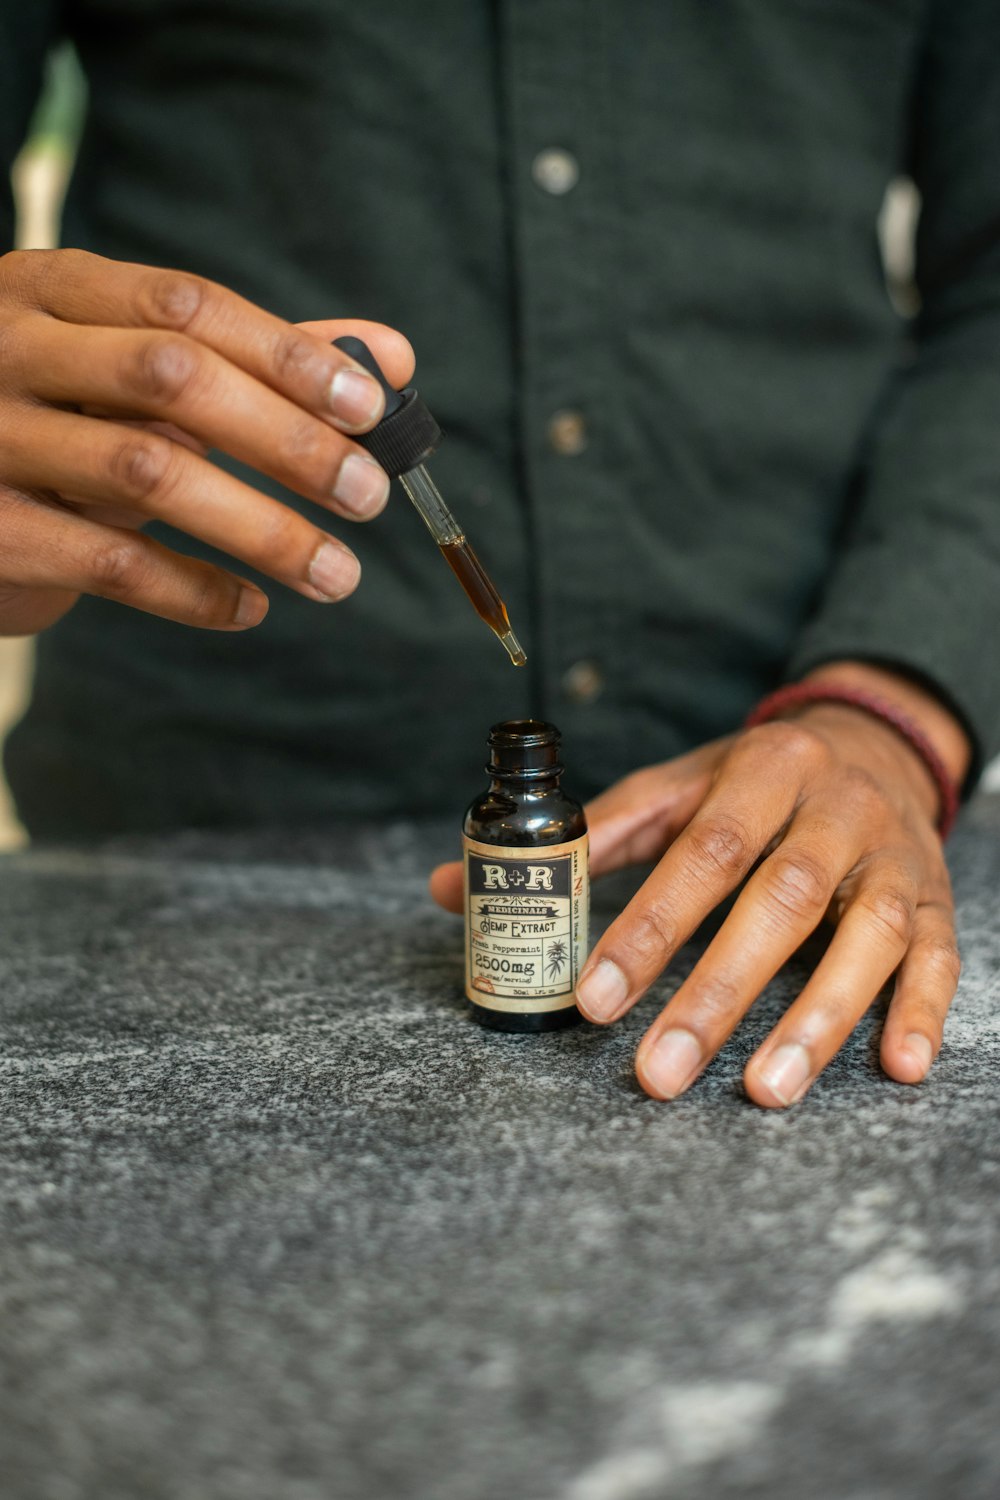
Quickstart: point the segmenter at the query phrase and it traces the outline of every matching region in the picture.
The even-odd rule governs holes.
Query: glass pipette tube
[[[480,617],[497,636],[515,666],[525,665],[527,657],[511,627],[506,606],[423,464],[419,465],[399,475],[399,480]]]

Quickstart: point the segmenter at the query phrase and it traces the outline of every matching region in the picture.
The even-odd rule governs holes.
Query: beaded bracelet
[[[745,720],[745,728],[751,728],[777,718],[787,710],[824,702],[838,702],[861,709],[894,729],[911,747],[924,763],[938,790],[940,801],[940,809],[937,827],[942,840],[946,839],[954,826],[959,807],[959,790],[938,753],[924,732],[913,719],[887,700],[872,693],[831,683],[825,685],[801,683],[783,687],[763,699]]]

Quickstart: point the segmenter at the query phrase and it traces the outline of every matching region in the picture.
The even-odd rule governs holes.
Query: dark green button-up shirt
[[[0,133],[9,158],[22,140],[46,47],[62,32],[75,39],[90,85],[90,112],[64,222],[64,242],[114,257],[191,268],[292,320],[358,314],[399,326],[417,348],[419,387],[449,435],[432,471],[503,590],[531,661],[518,673],[474,614],[402,495],[381,520],[348,531],[365,571],[357,596],[325,609],[270,584],[272,613],[245,637],[193,631],[90,599],[41,640],[34,703],[8,747],[8,771],[28,827],[44,835],[175,824],[459,810],[479,785],[483,735],[495,719],[532,712],[560,723],[574,786],[583,793],[734,727],[759,694],[826,659],[850,657],[896,664],[933,684],[973,730],[980,755],[997,748],[1000,707],[1000,6],[993,0],[388,0],[372,5],[332,0],[33,0],[4,6],[0,20]],[[923,309],[911,327],[892,311],[877,251],[876,221],[888,181],[909,171],[923,194],[917,269]]]

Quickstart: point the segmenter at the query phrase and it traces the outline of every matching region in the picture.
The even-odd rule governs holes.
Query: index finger
[[[329,341],[334,335],[350,332],[366,339],[392,384],[401,386],[413,372],[413,354],[407,339],[384,325],[356,320],[324,321],[301,326],[289,323],[215,282],[191,273],[110,260],[85,251],[64,250],[48,252],[25,252],[22,264],[27,292],[38,309],[66,322],[173,331],[201,342],[298,405],[351,430],[366,430],[380,419],[385,401],[378,383]],[[368,405],[337,377],[349,372],[353,380],[366,382],[354,392],[367,392]]]

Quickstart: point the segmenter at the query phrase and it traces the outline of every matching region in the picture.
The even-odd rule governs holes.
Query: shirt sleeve
[[[11,167],[24,141],[34,108],[39,98],[46,56],[59,34],[56,0],[26,0],[0,6],[0,168],[3,178],[0,188],[0,254],[9,251],[14,244],[14,207],[10,179]]]
[[[922,306],[914,326],[913,360],[899,373],[878,415],[867,452],[860,498],[820,606],[799,640],[786,674],[793,679],[832,659],[860,659],[902,670],[936,691],[964,723],[974,745],[973,783],[986,758],[1000,750],[1000,181],[1000,3],[990,0],[935,0],[914,100],[911,171],[923,201],[916,244],[916,278]]]

